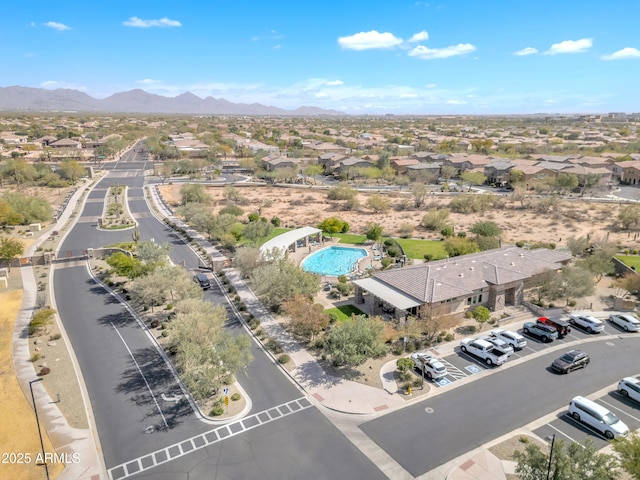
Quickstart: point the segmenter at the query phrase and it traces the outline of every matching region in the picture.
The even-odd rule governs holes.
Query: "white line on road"
[[[313,406],[307,398],[301,398],[270,408],[229,424],[221,426],[211,430],[180,441],[161,449],[118,465],[108,470],[110,480],[123,480],[160,465],[169,462],[223,440],[260,426],[309,408]]]
[[[169,427],[166,419],[158,403],[156,398],[151,389],[150,386],[139,365],[128,346],[119,332],[113,323],[111,322],[112,327],[121,340],[127,350],[144,381],[163,420],[165,427]]]
[[[628,416],[634,419],[635,420],[640,422],[640,418],[638,418],[632,415],[626,411],[615,406],[601,399],[599,401],[618,411],[623,413]],[[625,397],[620,396],[623,398]]]

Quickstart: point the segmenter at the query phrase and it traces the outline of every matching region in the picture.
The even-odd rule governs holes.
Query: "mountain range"
[[[151,93],[138,89],[116,93],[104,99],[98,99],[78,90],[68,89],[57,89],[53,90],[18,86],[0,87],[0,110],[57,111],[134,113],[195,114],[205,115],[210,114],[251,115],[297,116],[346,115],[342,112],[310,106],[302,106],[294,110],[288,110],[256,103],[251,104],[237,103],[212,97],[201,98],[189,92],[171,98]]]

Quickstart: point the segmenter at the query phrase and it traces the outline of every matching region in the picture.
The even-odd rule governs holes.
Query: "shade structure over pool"
[[[355,280],[352,282],[379,298],[399,309],[404,310],[419,306],[423,303],[413,297],[405,294],[397,289],[387,286],[371,278],[367,278],[363,279]]]
[[[271,239],[263,244],[260,248],[261,255],[263,255],[276,249],[282,254],[294,243],[306,237],[315,236],[323,231],[317,228],[307,226],[286,232]]]

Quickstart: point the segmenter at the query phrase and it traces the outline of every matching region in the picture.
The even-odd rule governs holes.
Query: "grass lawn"
[[[345,244],[363,245],[367,240],[366,235],[361,235],[345,233],[337,233],[333,234],[333,238],[337,238],[340,239],[340,243]]]
[[[349,304],[348,304],[337,307],[325,310],[325,313],[329,314],[333,314],[337,316],[339,322],[343,322],[349,320],[353,314],[360,315],[365,314],[361,310],[354,306]]]
[[[397,241],[403,248],[408,258],[420,259],[424,259],[424,255],[428,254],[432,256],[432,260],[436,260],[446,258],[447,254],[444,249],[443,242],[434,240],[406,239],[398,238]]]
[[[626,265],[630,267],[633,267],[636,271],[640,271],[640,256],[632,255],[616,255],[615,257]]]

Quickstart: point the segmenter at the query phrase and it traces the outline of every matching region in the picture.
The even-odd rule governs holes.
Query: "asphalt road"
[[[639,374],[640,368],[637,360],[640,349],[640,335],[598,337],[597,341],[578,347],[588,352],[593,360],[588,367],[565,376],[550,373],[548,366],[562,351],[550,353],[509,368],[497,368],[495,372],[404,409],[397,411],[361,425],[362,431],[373,440],[414,476],[419,476],[491,440],[523,426],[564,406],[576,395],[587,395],[617,381],[622,377]]]
[[[171,371],[164,362],[145,332],[126,309],[92,280],[84,264],[61,263],[54,272],[54,288],[58,311],[68,333],[88,390],[106,464],[115,478],[132,478],[123,471],[122,464],[137,464],[136,458],[148,458],[154,452],[162,452],[170,446],[209,432],[213,426],[199,421],[187,403],[164,400],[180,391]],[[214,444],[181,455],[175,459],[134,476],[138,478],[300,478],[302,471],[305,478],[384,478],[381,472],[361,453],[307,400],[309,407],[247,430],[240,430]],[[195,253],[149,211],[143,192],[145,162],[139,161],[134,153],[128,153],[118,162],[110,166],[111,171],[91,193],[78,221],[61,246],[59,258],[68,250],[76,254],[89,247],[98,248],[115,242],[131,240],[131,230],[109,232],[97,230],[97,222],[108,187],[116,183],[128,186],[128,207],[138,222],[141,239],[172,244],[171,260],[194,271],[200,263]],[[252,414],[269,411],[277,406],[302,399],[303,395],[256,343],[252,342],[254,361],[237,377],[252,401]],[[209,301],[226,305],[224,294],[214,286],[204,294]],[[231,318],[226,327],[235,332],[244,331],[239,323]]]

